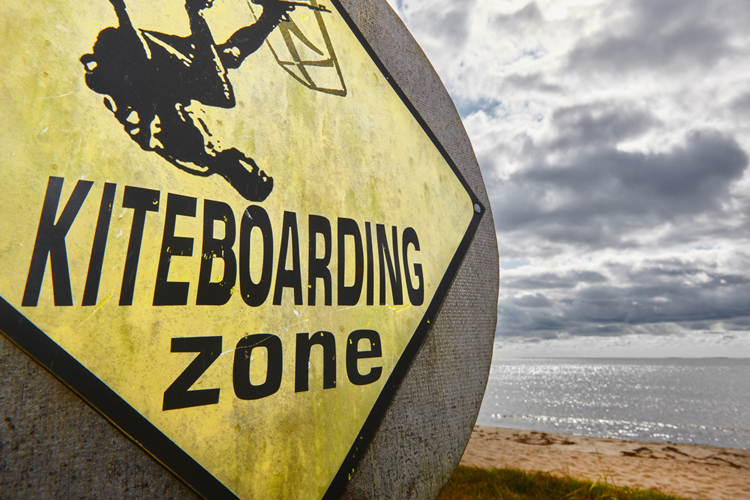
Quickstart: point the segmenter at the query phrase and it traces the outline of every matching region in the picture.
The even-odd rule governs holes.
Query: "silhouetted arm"
[[[194,42],[199,50],[201,49],[205,50],[214,44],[213,36],[207,23],[201,13],[208,6],[200,6],[195,4],[197,3],[189,0],[185,4],[185,5],[189,20],[191,32]]]
[[[281,1],[269,0],[253,2],[263,5],[263,11],[259,19],[252,25],[239,29],[224,43],[217,47],[220,59],[226,68],[238,68],[246,57],[258,50],[269,35],[280,23],[286,14],[294,9],[294,5]]]
[[[126,6],[124,0],[110,0],[110,2],[113,6],[115,11],[118,18],[120,28],[128,28],[133,29],[132,23],[126,10]]]

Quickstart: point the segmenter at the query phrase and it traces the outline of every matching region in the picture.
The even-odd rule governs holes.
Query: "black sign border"
[[[96,376],[0,296],[0,332],[75,393],[96,411],[198,494],[207,499],[224,499],[239,500],[237,496]],[[340,498],[385,415],[395,394],[413,362],[436,317],[472,241],[484,213],[485,209],[454,162],[420,114],[391,75],[353,20],[338,0],[330,0],[370,57],[445,160],[470,197],[474,208],[472,219],[420,323],[393,370],[357,437],[322,499],[333,500]]]
[[[485,211],[484,207],[450,156],[416,108],[387,69],[354,21],[338,0],[330,0],[339,12],[375,64],[419,124],[461,183],[471,199],[474,209],[472,218],[465,234],[445,272],[432,300],[416,330],[397,363],[350,450],[322,500],[336,500],[342,496],[361,459],[375,434],[397,391],[412,364],[438,313],[471,243]]]

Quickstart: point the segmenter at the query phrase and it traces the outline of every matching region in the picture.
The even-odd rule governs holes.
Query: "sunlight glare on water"
[[[750,360],[744,359],[495,359],[493,363],[484,400],[477,424],[482,425],[612,438],[682,443],[691,443],[750,449]]]

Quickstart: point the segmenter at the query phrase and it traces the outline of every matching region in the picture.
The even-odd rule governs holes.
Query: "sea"
[[[481,425],[597,437],[662,442],[699,444],[750,450],[750,359],[497,359],[493,361],[485,395],[477,423]]]

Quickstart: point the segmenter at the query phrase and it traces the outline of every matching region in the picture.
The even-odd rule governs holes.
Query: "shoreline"
[[[750,497],[750,450],[732,449],[701,445],[664,443],[589,437],[480,426],[475,426],[460,465],[487,468],[515,468],[528,471],[539,471],[592,480],[606,479],[609,484],[644,489],[654,489],[667,493],[699,500],[733,500]]]

